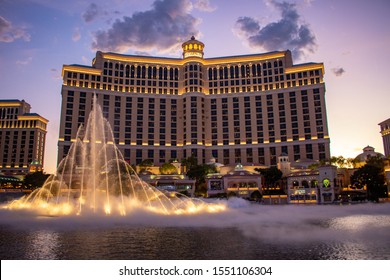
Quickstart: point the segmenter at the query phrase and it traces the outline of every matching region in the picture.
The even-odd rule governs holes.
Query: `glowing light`
[[[104,208],[106,215],[110,215],[111,213],[111,208],[109,204],[106,204],[104,207]]]
[[[201,53],[197,52],[185,52],[184,54],[184,58],[193,57],[197,57],[201,58],[203,57]]]

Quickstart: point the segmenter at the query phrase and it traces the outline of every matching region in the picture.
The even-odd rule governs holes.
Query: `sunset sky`
[[[297,0],[293,1],[259,0],[98,0],[91,1],[75,0],[60,1],[47,0],[0,0],[0,99],[25,99],[32,107],[32,112],[36,112],[49,120],[45,160],[45,172],[54,172],[56,167],[61,98],[61,71],[63,64],[77,64],[90,65],[97,50],[156,56],[181,57],[181,44],[193,35],[205,44],[205,58],[291,49],[294,63],[323,62],[325,67],[326,99],[332,156],[356,157],[366,145],[372,146],[379,152],[383,153],[383,145],[378,123],[390,118],[390,89],[388,76],[390,60],[390,0]]]

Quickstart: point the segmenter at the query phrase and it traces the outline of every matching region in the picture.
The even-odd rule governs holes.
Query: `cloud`
[[[295,57],[298,59],[306,53],[309,52],[314,52],[316,46],[315,37],[308,24],[302,22],[296,8],[296,4],[285,2],[280,3],[273,0],[267,2],[267,4],[272,6],[278,10],[281,14],[281,19],[278,21],[269,23],[263,27],[260,26],[260,22],[256,19],[249,17],[240,17],[236,22],[234,30],[235,34],[247,41],[250,47],[255,48],[261,48],[267,51],[271,51],[283,49],[290,49]]]
[[[18,39],[21,39],[25,41],[30,41],[31,37],[29,33],[23,28],[16,27],[12,25],[13,24],[4,18],[5,17],[0,16],[0,42],[4,42],[9,43],[13,42]]]
[[[343,75],[346,71],[345,72],[344,68],[340,67],[338,68],[333,68],[331,69],[332,71],[335,75],[336,76],[338,77]]]
[[[195,27],[200,21],[189,14],[192,9],[192,3],[188,0],[155,0],[150,10],[139,12],[135,12],[131,17],[125,16],[121,19],[117,19],[108,30],[100,30],[94,33],[94,41],[91,46],[95,50],[125,52],[130,49],[136,49],[139,51],[146,51],[154,49],[160,52],[166,52],[179,47],[184,40],[189,39],[192,35],[196,36],[200,33]]]
[[[83,18],[85,22],[89,23],[93,21],[99,16],[100,12],[100,10],[96,3],[91,3],[87,8],[87,9],[82,15]]]
[[[313,0],[304,0],[304,5],[309,6],[307,7],[311,7],[313,2],[315,1]]]
[[[52,75],[52,78],[56,80],[62,79],[61,71],[59,71],[59,70],[55,68],[51,68],[50,71]]]
[[[17,60],[16,63],[18,65],[27,65],[31,63],[33,58],[31,57],[29,57],[23,60]]]
[[[73,34],[72,35],[72,40],[75,42],[79,41],[81,39],[81,35],[80,31],[78,27],[77,26],[74,30]]]
[[[199,10],[202,11],[208,12],[212,12],[216,10],[216,6],[213,6],[211,5],[209,0],[196,0],[194,3],[194,7]]]
[[[83,56],[81,57],[83,58],[81,58],[84,64],[90,63],[90,61],[87,57]]]

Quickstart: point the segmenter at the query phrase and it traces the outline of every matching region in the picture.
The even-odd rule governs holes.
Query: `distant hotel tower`
[[[390,118],[380,123],[379,124],[380,128],[380,132],[382,136],[384,148],[384,153],[386,157],[390,156]]]
[[[31,106],[26,101],[14,100],[0,100],[0,172],[10,175],[22,175],[28,172],[29,166],[33,161],[35,165],[43,165],[44,161],[44,154],[46,134],[46,129],[48,120],[41,116],[35,113],[30,113]]]
[[[116,141],[126,160],[133,164],[137,164],[146,159],[151,159],[156,166],[173,159],[180,160],[194,155],[200,163],[206,163],[213,157],[225,165],[232,165],[238,162],[244,164],[276,165],[279,154],[287,154],[291,162],[301,159],[320,159],[329,158],[330,154],[325,100],[324,67],[322,63],[310,63],[293,65],[291,51],[277,51],[268,53],[211,58],[203,58],[204,44],[193,37],[183,44],[183,58],[171,58],[125,55],[98,51],[91,67],[79,65],[63,65],[62,105],[58,155],[59,161],[67,154],[72,143],[75,139],[79,125],[85,123],[91,109],[91,99],[95,91],[104,114],[111,124]]]

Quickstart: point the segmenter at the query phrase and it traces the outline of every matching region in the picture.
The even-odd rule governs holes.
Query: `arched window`
[[[304,180],[301,182],[302,187],[307,188],[309,188],[309,184],[308,181]]]
[[[276,61],[274,61],[274,66],[275,68],[278,67],[278,62]]]
[[[215,68],[213,68],[213,79],[216,80],[217,80],[217,69]]]
[[[228,68],[226,67],[224,67],[224,78],[227,79],[228,79]]]
[[[164,67],[164,80],[167,80],[168,71],[166,67]]]
[[[268,62],[267,66],[268,68],[272,68],[272,66],[271,62]]]
[[[239,76],[239,67],[237,66],[235,66],[234,70],[235,74],[235,78],[238,78]]]
[[[144,66],[142,66],[141,70],[141,74],[142,78],[145,78],[146,74],[146,67]]]
[[[152,67],[148,67],[148,74],[147,78],[150,79],[152,78]]]
[[[299,183],[296,179],[294,182],[293,180],[293,188],[298,188],[299,187]]]
[[[282,67],[283,65],[283,63],[280,59],[278,62],[279,67]]]
[[[213,77],[212,68],[209,68],[208,70],[209,80],[213,80]]]
[[[135,74],[135,66],[133,65],[132,64],[130,70],[131,68],[130,74],[131,72],[131,78],[134,78]]]
[[[125,75],[128,79],[130,76],[130,69],[129,65],[126,65],[125,70]]]
[[[172,68],[170,68],[169,73],[169,77],[170,75],[169,80],[173,80],[174,78],[174,69]]]
[[[193,65],[191,63],[189,66],[189,71],[193,71],[194,69],[193,70]]]
[[[123,72],[124,68],[123,64],[120,64],[120,70],[122,70]]]
[[[223,69],[221,66],[219,69],[219,79],[223,79]]]
[[[256,66],[254,63],[252,66],[252,74],[255,78],[257,76],[256,67]]]
[[[234,67],[232,66],[230,66],[230,77],[231,79],[234,78]]]
[[[140,78],[141,76],[141,66],[137,66],[137,71],[136,69],[137,73],[137,78]]]
[[[159,71],[159,79],[162,79],[163,77],[163,69],[161,66],[158,71]]]
[[[194,68],[193,67],[194,71],[198,71],[198,66],[196,65],[193,66]]]
[[[318,184],[318,181],[316,180],[312,180],[311,183],[311,188],[317,188]]]
[[[257,64],[257,75],[260,76],[261,76],[261,64]]]
[[[104,62],[104,68],[107,68],[108,67],[108,63],[106,62]]]
[[[153,79],[156,79],[157,75],[157,68],[155,67],[153,67],[152,71],[152,75]]]
[[[177,81],[178,80],[179,72],[178,68],[175,68],[175,80]]]
[[[245,78],[243,77],[245,77],[245,66],[243,65],[241,65],[241,77]]]
[[[109,68],[112,68],[113,66],[112,62],[109,63]]]

